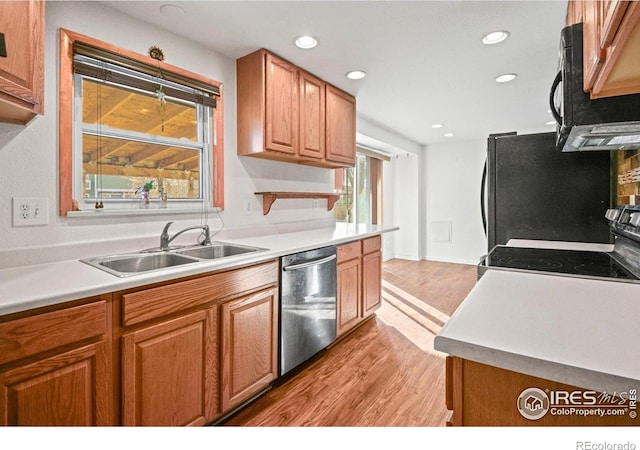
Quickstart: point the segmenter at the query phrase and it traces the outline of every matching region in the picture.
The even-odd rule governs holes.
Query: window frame
[[[384,157],[380,157],[356,146],[356,162],[354,166],[344,168],[335,170],[335,190],[343,196],[347,194],[346,187],[348,177],[346,173],[348,169],[353,171],[353,183],[351,195],[351,200],[353,211],[353,220],[349,222],[340,222],[350,224],[362,224],[366,222],[360,222],[360,201],[364,200],[367,204],[369,220],[367,224],[374,225],[382,223],[382,167],[383,161],[389,161]],[[359,165],[358,157],[366,158],[366,168],[365,181],[368,187],[362,199],[359,193],[359,187],[361,171],[357,169]]]
[[[73,113],[75,105],[75,89],[73,65],[73,43],[79,42],[111,52],[139,62],[156,65],[165,73],[173,73],[217,87],[220,92],[215,109],[212,109],[211,120],[211,133],[209,137],[211,144],[209,183],[205,178],[208,171],[202,170],[203,186],[209,186],[212,190],[211,196],[212,204],[206,205],[224,209],[224,181],[223,94],[222,83],[185,70],[180,68],[135,52],[118,47],[96,39],[61,28],[60,33],[59,109],[59,216],[66,216],[73,208],[74,183],[73,160],[74,156],[73,145],[74,132]],[[193,211],[201,210],[200,206]]]

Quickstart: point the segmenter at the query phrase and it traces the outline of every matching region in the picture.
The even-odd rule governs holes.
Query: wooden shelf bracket
[[[276,200],[285,198],[290,199],[300,199],[304,198],[323,199],[327,199],[327,211],[331,211],[335,204],[340,199],[340,194],[330,193],[293,192],[257,192],[254,194],[263,196],[263,215],[267,215],[270,211],[272,205]]]

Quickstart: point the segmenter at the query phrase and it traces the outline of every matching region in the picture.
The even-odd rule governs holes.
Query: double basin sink
[[[125,277],[147,272],[170,268],[187,264],[191,264],[266,250],[262,248],[233,244],[218,242],[214,242],[208,245],[201,245],[171,249],[163,251],[159,249],[144,250],[138,253],[132,253],[104,256],[79,260],[85,263],[119,277]]]

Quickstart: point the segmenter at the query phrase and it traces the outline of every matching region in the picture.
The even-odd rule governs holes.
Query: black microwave
[[[583,24],[579,23],[564,28],[561,33],[560,69],[553,83],[550,95],[551,110],[558,124],[556,144],[558,149],[565,152],[573,151],[606,150],[640,150],[640,94],[632,94],[591,100],[589,93],[583,91]],[[559,96],[561,105],[556,104]],[[561,87],[561,94],[557,91]]]

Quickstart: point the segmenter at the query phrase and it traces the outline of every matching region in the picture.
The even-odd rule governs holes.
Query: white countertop
[[[323,228],[297,232],[266,235],[248,238],[224,239],[225,242],[260,247],[269,250],[175,267],[128,277],[120,278],[76,260],[55,262],[4,269],[0,270],[0,316],[44,306],[52,305],[111,292],[202,273],[242,266],[272,259],[288,254],[304,251],[328,245],[334,245],[397,230],[399,228],[370,225],[352,225],[336,224],[335,228]],[[142,248],[132,248],[131,252],[138,252]],[[101,255],[90,254],[85,257],[94,257]]]
[[[436,338],[434,344],[435,349],[451,355],[526,374],[600,392],[627,392],[630,387],[640,388],[640,284],[488,269]]]

